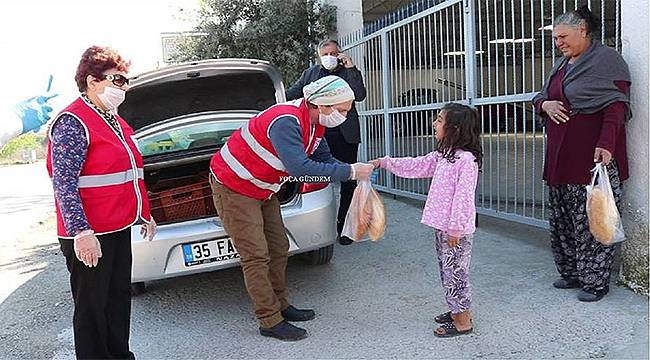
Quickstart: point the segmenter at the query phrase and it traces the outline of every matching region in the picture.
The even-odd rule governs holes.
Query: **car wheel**
[[[331,260],[333,256],[334,248],[334,244],[328,246],[309,252],[309,260],[310,264],[315,265],[321,265],[328,264]]]
[[[146,292],[146,287],[144,282],[137,282],[131,284],[131,292],[132,296],[137,296],[142,294]]]

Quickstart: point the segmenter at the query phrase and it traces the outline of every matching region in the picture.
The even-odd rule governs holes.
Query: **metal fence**
[[[484,162],[477,189],[477,208],[481,213],[539,226],[547,227],[546,189],[542,179],[546,135],[529,101],[541,87],[557,56],[551,33],[552,18],[586,3],[601,20],[600,41],[620,50],[620,0],[581,1],[575,0],[430,0],[416,2],[403,10],[388,15],[369,27],[339,39],[343,50],[352,57],[363,74],[368,92],[366,100],[358,104],[362,130],[361,160],[367,160],[386,155],[397,156],[417,156],[431,151],[436,147],[431,124],[437,112],[446,102],[457,102],[475,106],[480,114]],[[386,192],[424,200],[428,191],[430,179],[403,179],[381,171],[377,188]]]

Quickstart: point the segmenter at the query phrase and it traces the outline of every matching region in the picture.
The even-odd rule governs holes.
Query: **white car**
[[[125,99],[118,112],[135,129],[135,138],[144,158],[145,181],[147,185],[153,215],[159,226],[155,238],[150,242],[140,237],[138,225],[132,228],[133,271],[132,278],[134,294],[145,290],[143,282],[222,269],[239,265],[239,257],[214,208],[208,179],[210,159],[234,131],[242,126],[256,113],[274,104],[285,101],[284,87],[279,72],[267,62],[259,60],[239,59],[218,59],[176,65],[145,73],[133,78]],[[278,195],[282,205],[281,212],[290,244],[290,255],[308,252],[312,264],[325,264],[331,260],[336,236],[336,205],[332,189],[326,184],[285,183]]]

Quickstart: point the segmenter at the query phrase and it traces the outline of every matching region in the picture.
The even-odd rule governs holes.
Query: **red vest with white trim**
[[[87,155],[79,177],[79,191],[84,212],[92,230],[97,234],[104,234],[122,230],[134,224],[141,218],[147,222],[151,221],[149,204],[144,181],[142,156],[132,137],[134,133],[130,126],[120,117],[116,115],[124,139],[119,137],[111,125],[90,105],[81,98],[79,98],[58,114],[55,122],[64,114],[73,116],[82,124],[86,131],[88,146]],[[55,198],[57,221],[57,232],[59,237],[70,238],[75,234],[67,234],[59,205]],[[47,154],[47,165],[48,173],[52,178],[51,133]],[[54,123],[50,127],[51,132]]]
[[[260,200],[266,200],[279,191],[282,184],[282,177],[288,175],[273,146],[269,137],[270,128],[276,120],[282,117],[292,117],[299,124],[302,130],[302,141],[306,155],[310,156],[318,146],[325,132],[325,127],[319,124],[313,125],[309,118],[309,110],[306,103],[302,99],[291,102],[274,105],[250,119],[248,123],[233,133],[225,144],[213,157],[210,165],[211,171],[218,181],[231,190],[248,197]]]

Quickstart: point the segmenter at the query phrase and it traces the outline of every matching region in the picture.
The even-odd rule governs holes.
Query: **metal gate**
[[[368,96],[358,106],[362,132],[361,161],[384,156],[414,156],[426,154],[436,148],[431,123],[439,109],[449,102],[458,102],[476,107],[480,115],[484,161],[477,188],[477,209],[480,213],[543,227],[548,227],[546,206],[547,190],[542,180],[542,173],[545,149],[545,133],[538,120],[530,101],[542,85],[556,58],[551,32],[552,19],[557,15],[586,3],[601,20],[600,41],[620,51],[620,0],[581,1],[573,0],[430,0],[415,2],[340,40],[342,49],[352,57],[363,74]],[[430,179],[402,179],[381,170],[377,188],[386,192],[418,199],[426,199]]]

